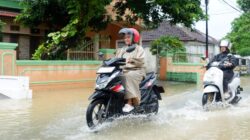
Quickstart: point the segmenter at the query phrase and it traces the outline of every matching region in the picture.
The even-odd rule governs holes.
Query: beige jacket
[[[134,51],[129,53],[127,52],[126,51],[127,47],[124,47],[119,50],[117,50],[116,55],[116,57],[122,57],[123,54],[123,58],[126,58],[126,65],[123,67],[125,71],[130,70],[139,70],[141,69],[145,70],[145,64],[144,60],[145,58],[145,54],[144,50],[141,45],[136,45],[136,47]]]

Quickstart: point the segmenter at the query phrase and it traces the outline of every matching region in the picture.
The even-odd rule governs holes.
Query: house
[[[205,34],[195,29],[193,30],[183,27],[176,26],[169,23],[165,21],[166,22],[162,22],[158,28],[153,30],[143,31],[142,34],[142,42],[144,46],[145,47],[149,47],[151,42],[156,39],[160,38],[162,36],[166,36],[166,35],[170,36],[174,36],[179,38],[184,44],[187,53],[196,54],[204,54],[205,52],[205,45],[206,41]],[[215,54],[218,53],[218,47],[216,47],[218,43],[218,41],[210,36],[209,35],[208,42],[208,47],[209,57],[211,57]]]
[[[239,55],[233,55],[236,57],[238,64],[238,66],[233,70],[236,71],[237,71],[241,74],[250,74],[250,56],[247,56],[243,57]]]
[[[42,40],[46,33],[46,28],[45,26],[41,26],[34,28],[32,28],[24,27],[14,21],[15,17],[19,14],[22,9],[22,7],[20,6],[18,1],[12,0],[1,0],[0,3],[0,18],[5,24],[3,27],[2,33],[3,35],[1,39],[0,38],[0,42],[5,42],[18,43],[19,46],[18,46],[16,50],[17,54],[17,59],[30,59],[38,46]]]
[[[160,24],[158,28],[151,30],[146,30],[141,33],[142,37],[142,43],[147,53],[147,64],[151,65],[151,69],[149,70],[156,70],[156,60],[155,56],[152,56],[149,50],[151,42],[161,37],[162,36],[167,36],[165,35],[178,37],[183,43],[185,48],[186,48],[186,53],[189,55],[198,56],[202,55],[204,56],[206,48],[206,39],[205,34],[196,29],[192,30],[185,27],[180,27],[176,25],[171,25],[169,22],[165,21]],[[210,36],[209,35],[208,42],[208,46],[209,58],[213,57],[215,54],[219,53],[218,41]],[[200,61],[200,57],[189,57],[189,62],[195,63]],[[152,63],[153,60],[155,63]]]
[[[15,17],[21,12],[22,8],[19,4],[21,2],[18,0],[0,0],[0,17],[2,21],[6,23],[3,28],[2,33],[3,33],[3,37],[0,42],[7,42],[18,43],[17,52],[17,58],[22,60],[27,59],[31,59],[32,55],[38,47],[48,33],[48,28],[42,24],[35,28],[23,27],[18,23],[14,22]],[[88,31],[86,34],[86,38],[87,42],[83,45],[85,49],[84,51],[87,53],[84,58],[88,57],[88,59],[96,59],[97,52],[101,49],[116,49],[116,40],[119,40],[118,32],[121,28],[125,27],[125,23],[121,22],[112,22],[104,29],[99,32]],[[108,14],[113,18],[115,17],[115,13],[111,10],[116,0],[114,0],[111,4],[106,7]],[[133,27],[137,29],[141,29],[141,24],[142,24],[141,20],[138,20],[137,25],[126,25],[126,27]]]

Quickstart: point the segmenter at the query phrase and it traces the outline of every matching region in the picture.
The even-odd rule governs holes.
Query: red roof
[[[20,13],[15,12],[1,11],[0,9],[0,16],[11,17],[15,17]]]

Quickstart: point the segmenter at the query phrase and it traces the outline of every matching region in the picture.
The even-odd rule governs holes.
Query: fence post
[[[70,49],[68,49],[67,52],[67,60],[70,60]]]
[[[165,57],[160,57],[160,73],[159,71],[160,76],[160,80],[166,80],[167,79],[166,74],[167,76],[167,58]]]
[[[12,76],[16,75],[16,52],[15,50],[18,45],[19,44],[13,43],[8,43],[0,42],[0,75],[12,75]]]
[[[95,34],[94,39],[94,59],[97,60],[98,60],[98,53],[96,52],[99,52],[99,42],[100,38],[99,40],[99,34]]]

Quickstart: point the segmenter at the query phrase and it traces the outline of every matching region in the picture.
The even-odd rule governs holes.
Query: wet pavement
[[[223,109],[207,112],[202,109],[201,103],[202,91],[201,87],[191,83],[165,82],[161,82],[167,92],[163,95],[163,99],[160,103],[159,113],[157,115],[148,117],[143,115],[139,116],[130,116],[122,117],[111,122],[107,122],[95,130],[89,130],[86,124],[85,118],[85,114],[88,103],[87,99],[94,89],[72,89],[60,91],[45,91],[33,93],[33,100],[14,100],[4,99],[0,100],[0,140],[25,140],[29,139],[38,140],[121,140],[134,140],[153,140],[212,140],[216,139],[221,140],[239,140],[250,139],[250,85],[249,87],[250,77],[242,77],[241,79],[244,90],[242,94],[243,98],[238,105]]]

